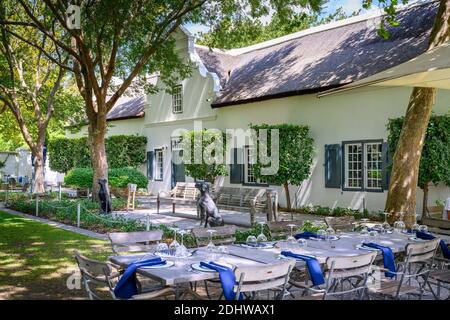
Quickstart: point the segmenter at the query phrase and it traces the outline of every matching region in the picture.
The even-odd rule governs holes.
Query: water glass
[[[411,229],[413,235],[415,236],[418,230],[419,232],[420,228],[420,225],[416,223],[414,224],[413,225]]]
[[[300,248],[306,248],[307,246],[307,240],[302,238],[301,238],[297,240],[297,243]]]
[[[169,252],[169,248],[167,244],[163,242],[162,243],[158,243],[155,250],[155,253],[157,253],[165,255]]]
[[[317,232],[318,239],[321,240],[326,240],[326,238],[327,232],[325,230],[321,229],[320,228]]]
[[[428,227],[425,225],[420,225],[418,231],[425,233],[428,233]]]
[[[257,238],[255,236],[251,235],[247,237],[246,242],[247,245],[250,246],[254,247],[257,246]]]

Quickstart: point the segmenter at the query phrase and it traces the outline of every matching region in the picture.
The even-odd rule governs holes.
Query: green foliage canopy
[[[276,129],[279,133],[279,169],[277,173],[273,175],[262,175],[261,170],[264,165],[260,164],[258,160],[253,167],[255,177],[263,179],[272,185],[282,185],[287,183],[293,185],[299,185],[310,175],[314,154],[314,140],[309,134],[309,127],[300,125],[282,124],[274,125],[263,124],[259,125],[251,125],[252,129],[256,130],[258,137],[260,134],[260,129],[267,129],[268,150],[270,154],[271,130]]]
[[[425,140],[420,161],[419,170],[418,187],[423,188],[430,183],[437,184],[442,183],[450,187],[450,114],[444,115],[432,115],[427,128]],[[404,117],[393,119],[389,119],[387,126],[388,132],[388,143],[390,153],[394,155],[404,121]]]
[[[66,172],[76,167],[90,167],[91,163],[90,152],[87,137],[74,139],[62,138],[58,138],[50,141],[48,145],[48,150],[51,169],[60,172]],[[108,159],[108,163],[111,168],[130,167],[137,167],[144,163],[146,158],[145,151],[147,142],[147,138],[142,136],[126,135],[117,135],[106,138],[105,142]]]

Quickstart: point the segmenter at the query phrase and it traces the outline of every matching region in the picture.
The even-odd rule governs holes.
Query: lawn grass
[[[83,289],[68,289],[66,284],[67,280],[78,268],[72,254],[74,249],[91,258],[105,261],[112,253],[108,242],[99,240],[44,224],[33,220],[13,215],[0,211],[0,299],[73,299],[86,298]]]

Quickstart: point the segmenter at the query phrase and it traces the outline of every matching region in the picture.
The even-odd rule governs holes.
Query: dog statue
[[[209,193],[209,187],[208,183],[203,181],[198,181],[200,182],[196,182],[195,186],[201,193],[200,197],[198,201],[198,205],[200,212],[201,221],[200,224],[202,224],[204,218],[205,219],[205,223],[204,227],[206,228],[209,220],[210,227],[224,226],[224,221],[220,215],[217,207]]]
[[[99,179],[98,182],[100,186],[100,189],[98,193],[99,198],[101,206],[100,214],[106,214],[111,213],[111,202],[107,192],[106,186],[107,180],[105,179]]]

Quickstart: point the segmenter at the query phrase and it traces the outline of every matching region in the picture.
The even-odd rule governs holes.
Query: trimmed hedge
[[[49,164],[52,170],[65,173],[74,168],[86,168],[91,166],[90,152],[87,137],[74,139],[60,138],[51,140],[48,144]],[[109,167],[112,168],[130,167],[137,168],[146,161],[146,150],[147,138],[142,136],[124,135],[118,135],[105,138],[105,145]]]
[[[123,168],[116,168],[110,169],[108,173],[109,179],[109,186],[117,188],[126,188],[129,183],[137,184],[137,188],[146,188],[148,181],[145,175],[136,169],[128,167]],[[81,188],[91,188],[93,180],[93,170],[90,168],[76,168],[69,171],[64,179],[65,184],[71,186]]]

